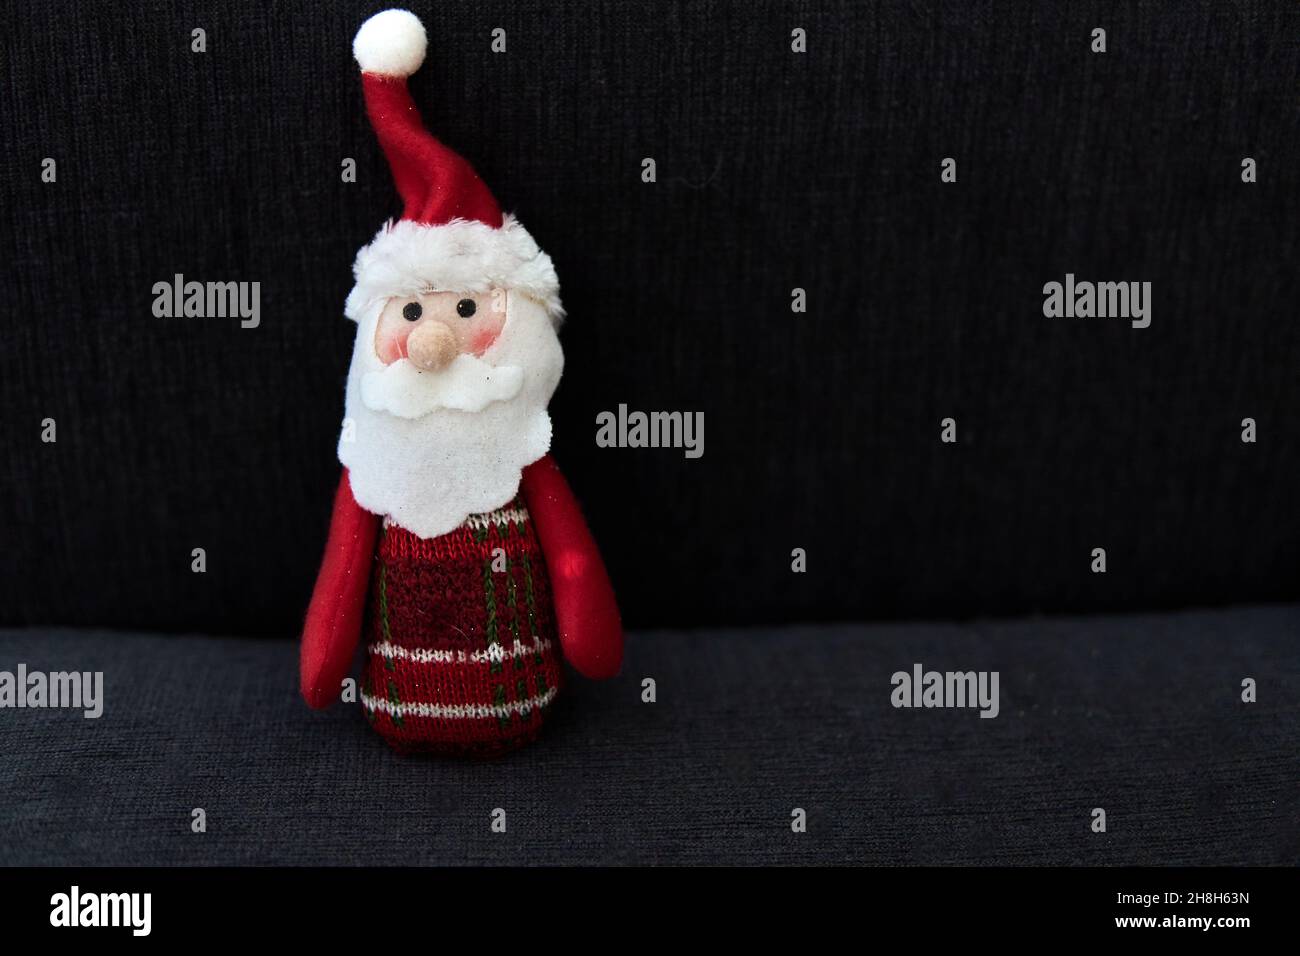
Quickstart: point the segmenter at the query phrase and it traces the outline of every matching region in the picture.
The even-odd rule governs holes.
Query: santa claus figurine
[[[369,116],[405,206],[400,221],[388,223],[358,255],[344,313],[358,325],[346,391],[346,412],[337,452],[344,471],[337,491],[325,554],[306,617],[301,650],[301,691],[311,707],[324,708],[339,698],[363,632],[367,651],[359,698],[373,727],[397,750],[480,755],[498,754],[534,739],[563,681],[561,655],[586,678],[609,678],[621,667],[622,631],[611,584],[576,501],[548,452],[552,430],[547,407],[564,365],[556,328],[563,315],[554,266],[521,224],[503,212],[469,163],[426,132],[405,82],[425,58],[426,38],[422,23],[408,11],[388,10],[365,21],[353,41]]]

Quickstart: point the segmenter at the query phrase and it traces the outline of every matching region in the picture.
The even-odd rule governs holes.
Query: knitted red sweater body
[[[398,751],[487,756],[504,752],[534,739],[562,681],[550,585],[535,529],[521,496],[489,514],[470,516],[459,528],[437,538],[422,539],[386,519],[376,544],[364,629],[368,655],[362,685],[362,704],[373,727]]]

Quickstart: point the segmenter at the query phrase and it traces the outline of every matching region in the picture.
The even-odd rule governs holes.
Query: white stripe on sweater
[[[512,523],[519,524],[527,521],[529,517],[527,510],[515,508],[503,508],[490,513],[469,515],[465,520],[462,526],[466,526],[476,530],[485,530],[496,525]]]
[[[387,642],[376,643],[368,646],[368,653],[419,663],[478,663],[503,661],[508,657],[512,659],[551,650],[551,641],[535,638],[531,647],[516,639],[508,651],[499,644],[494,644],[485,650],[476,650],[468,653],[462,650],[445,650],[418,648],[407,648]]]
[[[524,701],[512,702],[505,705],[446,705],[423,703],[393,703],[385,699],[373,697],[363,691],[361,696],[364,706],[371,710],[389,714],[396,718],[411,716],[446,719],[507,718],[516,714],[528,714],[549,704],[557,694],[557,688],[550,688],[543,694]]]

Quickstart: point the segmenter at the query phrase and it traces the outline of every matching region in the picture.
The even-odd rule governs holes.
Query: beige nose
[[[412,330],[407,340],[407,356],[418,368],[428,371],[435,371],[443,368],[454,359],[458,351],[455,335],[443,322],[427,320]]]

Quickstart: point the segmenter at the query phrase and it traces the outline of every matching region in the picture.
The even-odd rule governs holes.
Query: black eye
[[[418,302],[413,301],[406,304],[402,311],[403,316],[406,320],[414,322],[421,318],[422,314],[422,305]]]
[[[469,298],[465,298],[458,301],[456,308],[458,315],[463,318],[469,318],[475,314],[477,306],[475,301]]]

